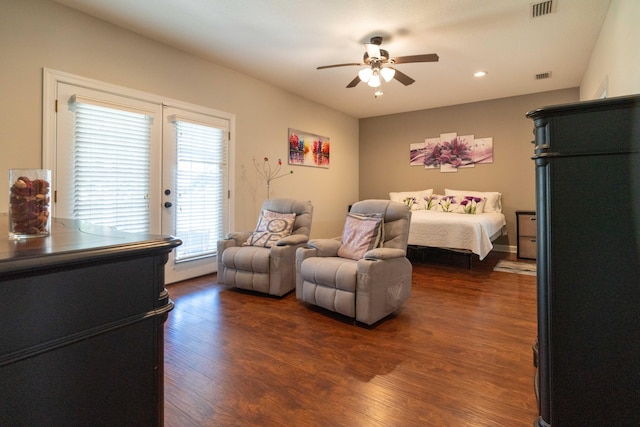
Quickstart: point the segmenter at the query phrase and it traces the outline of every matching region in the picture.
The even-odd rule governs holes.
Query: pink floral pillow
[[[445,188],[445,195],[455,196],[460,198],[460,199],[466,196],[470,196],[477,197],[485,199],[485,205],[482,212],[495,212],[499,213],[503,211],[502,210],[501,193],[497,192],[484,192],[461,190],[454,190]]]
[[[459,213],[475,214],[479,214],[484,212],[484,207],[486,202],[486,198],[482,197],[474,196],[470,196],[466,195],[468,196],[463,196],[459,203],[459,207],[463,211]]]
[[[486,200],[484,197],[472,196],[442,195],[432,195],[427,199],[425,201],[427,210],[442,212],[470,214],[478,214],[483,213]]]
[[[362,258],[366,252],[379,246],[383,239],[383,215],[379,213],[371,214],[359,214],[349,213],[348,212],[342,237],[342,243],[337,253],[340,257],[358,260]]]
[[[433,189],[429,189],[425,190],[404,192],[390,192],[389,194],[390,200],[397,202],[406,204],[411,210],[421,210],[425,209],[425,200],[433,193]]]

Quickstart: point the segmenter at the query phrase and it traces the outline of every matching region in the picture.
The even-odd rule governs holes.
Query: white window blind
[[[95,224],[115,227],[122,231],[135,232],[149,232],[149,223],[150,139],[150,130],[153,117],[141,112],[123,107],[99,105],[88,100],[74,97],[71,108],[74,113],[74,165],[73,208],[74,218],[90,221]]]
[[[176,234],[184,243],[175,250],[175,262],[177,263],[216,254],[218,240],[223,239],[226,201],[227,156],[226,129],[174,116],[172,120],[175,126],[177,163],[176,174]]]

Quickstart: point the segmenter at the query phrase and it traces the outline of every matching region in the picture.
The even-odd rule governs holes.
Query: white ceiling
[[[530,6],[543,0],[99,0],[54,0],[60,3],[251,76],[358,118],[390,114],[579,86],[611,0],[555,0],[555,13],[530,19]],[[383,48],[389,51],[391,57],[435,53],[440,57],[439,62],[399,64],[394,66],[417,81],[407,87],[395,80],[383,85],[384,95],[376,99],[372,88],[363,83],[349,89],[344,87],[356,76],[359,66],[315,70],[317,66],[340,63],[360,62],[365,51],[363,44],[375,35],[383,36]],[[551,71],[551,79],[536,80],[534,75]],[[485,78],[472,77],[477,69],[489,72]]]

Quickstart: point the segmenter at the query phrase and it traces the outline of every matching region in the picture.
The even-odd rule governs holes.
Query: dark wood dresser
[[[536,201],[537,224],[538,362],[538,393],[540,416],[536,421],[536,426],[640,426],[640,96],[629,96],[542,108],[527,114],[535,123]]]
[[[14,241],[8,239],[8,216],[0,215],[0,426],[80,425],[85,426],[157,426],[163,424],[163,362],[163,325],[173,305],[164,287],[164,266],[172,249],[181,244],[178,239],[168,236],[131,234],[72,220],[52,219],[51,236]]]

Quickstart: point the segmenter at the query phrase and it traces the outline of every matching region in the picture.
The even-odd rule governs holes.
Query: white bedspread
[[[412,213],[408,244],[413,245],[463,250],[468,250],[478,255],[481,261],[493,248],[492,240],[504,233],[506,223],[505,216],[501,213],[464,214],[436,212],[425,210],[414,210]]]

